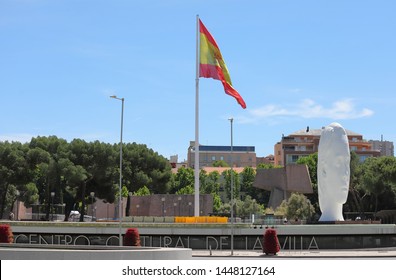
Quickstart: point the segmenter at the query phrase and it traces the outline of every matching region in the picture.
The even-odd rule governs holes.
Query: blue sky
[[[197,14],[217,41],[229,70],[233,84],[245,100],[248,109],[242,109],[231,96],[225,95],[221,83],[212,79],[200,79],[200,143],[206,145],[230,145],[230,117],[234,118],[233,144],[255,146],[257,155],[264,156],[273,153],[274,144],[286,135],[306,127],[319,128],[336,120],[346,128],[364,135],[365,139],[396,141],[394,118],[396,99],[396,2],[380,0],[370,1],[273,0],[241,1],[226,0],[196,1],[173,0],[168,1],[150,0],[140,1],[0,0],[0,140],[30,141],[31,137],[55,135],[70,141],[75,138],[112,143],[119,143],[121,102],[108,97],[114,95],[125,98],[124,125],[124,142],[143,143],[165,157],[178,154],[180,160],[186,159],[189,142],[195,138],[195,63],[196,18]]]

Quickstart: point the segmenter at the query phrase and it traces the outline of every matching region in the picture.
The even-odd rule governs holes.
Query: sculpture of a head
[[[346,202],[348,194],[350,178],[350,158],[349,143],[345,129],[339,123],[333,123],[323,129],[319,143],[318,154],[318,166],[317,168],[319,203],[322,214],[320,221],[335,221],[343,220],[342,211],[342,205]]]

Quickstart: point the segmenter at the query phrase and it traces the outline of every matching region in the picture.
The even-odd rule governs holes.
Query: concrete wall
[[[0,258],[3,260],[171,260],[183,260],[192,258],[192,249],[176,248],[146,248],[128,247],[76,246],[56,246],[44,245],[18,244],[0,244]]]
[[[320,249],[340,249],[390,247],[396,247],[396,225],[372,224],[325,224],[320,225],[275,225],[281,245],[289,246],[291,239],[295,243],[303,244],[304,249],[310,248],[313,243]],[[167,247],[201,249],[207,249],[210,244],[213,248],[228,249],[230,245],[231,224],[192,224],[138,223],[122,223],[122,234],[130,227],[138,228],[142,246],[153,247]],[[110,245],[118,245],[118,223],[70,223],[58,224],[49,222],[25,224],[21,222],[12,222],[11,226],[16,243],[44,244],[48,245],[57,244],[65,244],[69,246],[82,245]],[[233,228],[235,249],[246,250],[260,249],[263,235],[267,225],[254,225],[236,223]]]

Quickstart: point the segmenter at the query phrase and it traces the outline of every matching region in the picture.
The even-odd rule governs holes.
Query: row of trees
[[[118,197],[119,167],[119,145],[106,144],[98,141],[92,142],[76,139],[69,143],[65,140],[52,136],[32,138],[30,143],[22,144],[18,142],[0,142],[0,217],[3,217],[6,210],[10,211],[17,197],[28,207],[36,203],[46,205],[46,218],[49,219],[50,203],[65,204],[65,212],[67,213],[78,206],[82,212],[89,201],[89,193],[94,191],[96,196],[111,203]],[[171,167],[166,159],[144,145],[133,143],[123,144],[123,195],[136,191],[146,185],[152,193],[165,193],[169,190],[171,174]],[[52,192],[55,196],[51,197]]]
[[[90,193],[95,191],[95,196],[111,203],[118,197],[119,181],[119,145],[99,142],[89,142],[79,139],[68,141],[52,136],[34,138],[28,143],[22,144],[18,142],[0,142],[0,217],[11,209],[17,197],[28,207],[36,203],[46,205],[46,215],[48,220],[50,213],[50,203],[65,204],[66,214],[76,207],[84,213],[85,205],[91,202]],[[122,196],[126,197],[131,192],[137,195],[158,194],[194,194],[194,170],[190,168],[179,168],[177,174],[172,174],[170,165],[167,159],[143,145],[134,143],[123,144],[123,183]],[[396,208],[396,161],[394,157],[370,158],[361,163],[353,151],[351,157],[351,175],[350,194],[343,210],[362,213]],[[221,174],[216,171],[210,173],[200,170],[200,193],[214,195],[214,212],[225,213],[230,212],[231,176],[233,176],[234,185],[235,211],[240,216],[246,216],[252,213],[264,213],[264,206],[269,200],[269,192],[253,187],[256,169],[247,166],[240,174],[228,169]],[[306,218],[320,213],[318,202],[316,174],[317,153],[299,159],[298,164],[304,164],[308,166],[314,190],[313,194],[305,196],[296,194],[281,205],[280,209],[268,210],[292,218]],[[272,165],[262,164],[256,168],[277,168]],[[226,166],[225,162],[216,162],[215,166]],[[52,199],[51,193],[56,194]]]
[[[34,204],[45,205],[46,220],[50,218],[51,204],[64,204],[66,216],[72,209],[77,209],[84,214],[87,204],[93,203],[89,193],[94,192],[96,197],[112,203],[119,197],[119,145],[113,145],[97,141],[89,142],[80,139],[76,139],[70,142],[55,136],[33,138],[29,143],[9,142],[0,142],[0,218],[11,210],[16,200],[23,201],[25,206],[29,207]],[[168,160],[145,146],[134,143],[123,144],[123,181],[122,196],[127,197],[129,192],[140,195],[168,193],[173,194],[194,194],[194,170],[190,168],[180,168],[176,174],[172,173]],[[255,170],[247,166],[241,174],[228,170],[222,173],[214,172],[208,173],[202,170],[200,174],[200,194],[212,194],[214,198],[214,211],[223,213],[230,212],[229,200],[230,196],[231,173],[234,178],[234,196],[236,200],[236,213],[243,216],[253,213],[263,213],[264,205],[270,195],[252,186],[255,176]]]

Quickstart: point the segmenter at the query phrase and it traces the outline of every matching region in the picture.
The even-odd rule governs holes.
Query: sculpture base
[[[308,223],[309,224],[317,225],[324,224],[322,225],[335,224],[343,224],[347,225],[354,224],[381,224],[381,222],[379,221],[362,220],[358,220],[354,221],[349,220],[347,221],[320,221]]]

